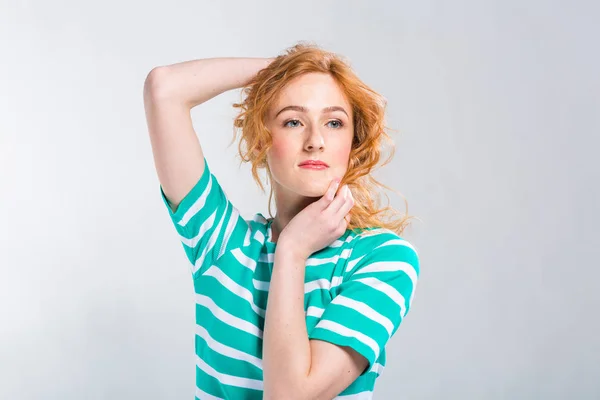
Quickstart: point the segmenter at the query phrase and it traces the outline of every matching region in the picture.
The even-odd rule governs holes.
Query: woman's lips
[[[317,170],[321,170],[326,169],[329,167],[323,164],[304,164],[299,166],[301,167],[300,168],[312,169]]]

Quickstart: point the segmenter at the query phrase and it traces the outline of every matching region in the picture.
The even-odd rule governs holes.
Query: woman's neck
[[[271,236],[270,240],[275,243],[279,238],[281,233],[290,221],[301,211],[306,207],[319,199],[318,197],[316,198],[301,196],[295,193],[289,193],[285,195],[280,194],[276,191],[274,194],[277,212],[271,225]]]

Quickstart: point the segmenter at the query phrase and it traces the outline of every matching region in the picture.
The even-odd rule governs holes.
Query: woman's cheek
[[[274,140],[271,147],[271,154],[275,161],[279,164],[284,163],[284,165],[289,157],[290,157],[291,147],[287,141],[280,141]]]
[[[349,145],[345,143],[339,143],[337,147],[338,151],[334,152],[334,159],[335,165],[342,169],[345,172],[347,168],[349,160],[350,150],[351,152],[351,144]]]
[[[277,181],[285,180],[290,168],[290,164],[294,162],[295,158],[293,152],[293,148],[287,141],[277,140],[273,140],[272,144],[269,150],[270,166],[271,172]]]

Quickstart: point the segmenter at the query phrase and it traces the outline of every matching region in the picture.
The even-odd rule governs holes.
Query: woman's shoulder
[[[353,258],[368,255],[373,257],[396,258],[418,260],[418,252],[414,244],[404,237],[389,229],[380,227],[368,227],[352,232],[353,238],[351,245]]]
[[[354,229],[351,233],[353,240],[356,244],[360,243],[363,245],[374,245],[378,243],[380,244],[390,240],[406,240],[395,232],[387,228],[379,227],[368,227],[364,228],[360,228]]]

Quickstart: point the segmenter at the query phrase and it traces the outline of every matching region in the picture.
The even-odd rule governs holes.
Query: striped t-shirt
[[[262,341],[266,308],[276,246],[271,240],[271,220],[258,213],[250,220],[245,220],[229,200],[204,159],[206,167],[200,179],[173,212],[161,186],[160,192],[190,262],[195,290],[195,308],[196,398],[201,400],[222,399],[263,399]],[[335,399],[356,400],[371,399],[376,378],[381,374],[386,363],[385,345],[397,329],[410,308],[419,274],[419,260],[416,250],[411,244],[388,229],[370,228],[354,232],[349,229],[329,246],[311,255],[306,261],[304,305],[308,337],[352,348],[365,357],[370,364],[357,379]]]

